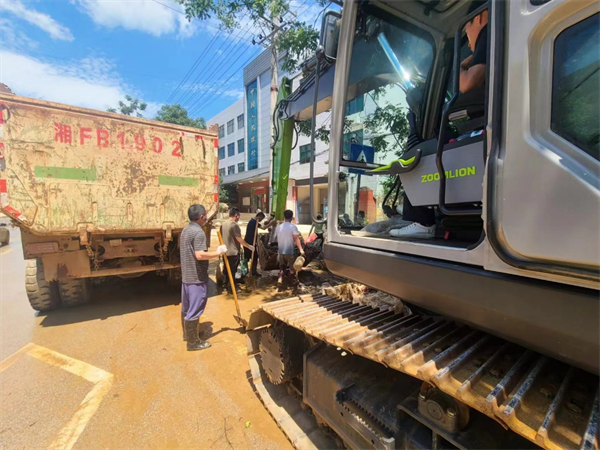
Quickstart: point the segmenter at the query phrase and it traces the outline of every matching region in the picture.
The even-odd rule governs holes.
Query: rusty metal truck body
[[[1,210],[21,228],[24,257],[28,260],[28,291],[35,309],[49,309],[63,303],[79,303],[88,297],[90,278],[112,276],[130,276],[157,270],[176,282],[179,257],[176,242],[177,235],[188,222],[186,209],[196,202],[205,206],[210,217],[218,208],[218,162],[216,152],[217,134],[203,130],[10,95],[0,94],[0,178]],[[38,293],[48,291],[41,302]]]

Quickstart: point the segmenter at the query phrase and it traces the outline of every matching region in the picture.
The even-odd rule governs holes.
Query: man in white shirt
[[[299,251],[300,255],[304,256],[304,251],[301,244],[299,236],[300,234],[296,225],[292,224],[293,216],[293,212],[290,210],[284,210],[284,217],[285,221],[277,227],[275,233],[277,238],[278,248],[278,261],[280,268],[280,275],[278,283],[282,285],[284,276],[289,279],[294,273],[293,265],[296,258],[294,248],[295,246]]]

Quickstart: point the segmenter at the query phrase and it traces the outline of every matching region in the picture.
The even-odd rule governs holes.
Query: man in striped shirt
[[[180,239],[180,248],[182,279],[182,307],[181,316],[183,331],[183,338],[187,343],[187,351],[193,351],[211,347],[209,342],[199,339],[199,319],[206,306],[207,298],[207,289],[209,260],[218,258],[222,254],[226,253],[227,249],[224,245],[219,246],[215,252],[208,252],[206,235],[202,227],[207,221],[206,209],[203,205],[194,204],[188,208],[188,215],[190,223],[182,232]]]

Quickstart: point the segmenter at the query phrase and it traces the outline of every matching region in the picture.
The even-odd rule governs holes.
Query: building
[[[270,117],[271,113],[270,90],[271,71],[270,66],[270,50],[267,49],[245,67],[243,72],[244,88],[244,97],[207,121],[208,125],[218,124],[219,128],[219,172],[221,184],[235,185],[238,195],[238,208],[243,212],[254,212],[258,208],[268,212],[270,203],[269,196],[270,152],[271,136]],[[310,223],[309,169],[310,155],[310,138],[299,135],[297,144],[292,153],[287,207],[294,211],[299,223]],[[328,145],[317,140],[314,171],[315,181],[315,191],[314,214],[327,212],[327,175]],[[324,113],[317,118],[317,127],[329,123],[331,113]]]

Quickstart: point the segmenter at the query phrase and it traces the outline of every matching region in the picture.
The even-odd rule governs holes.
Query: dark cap
[[[473,0],[470,5],[469,7],[468,14],[469,15],[484,5],[488,3],[488,1],[486,0]]]

